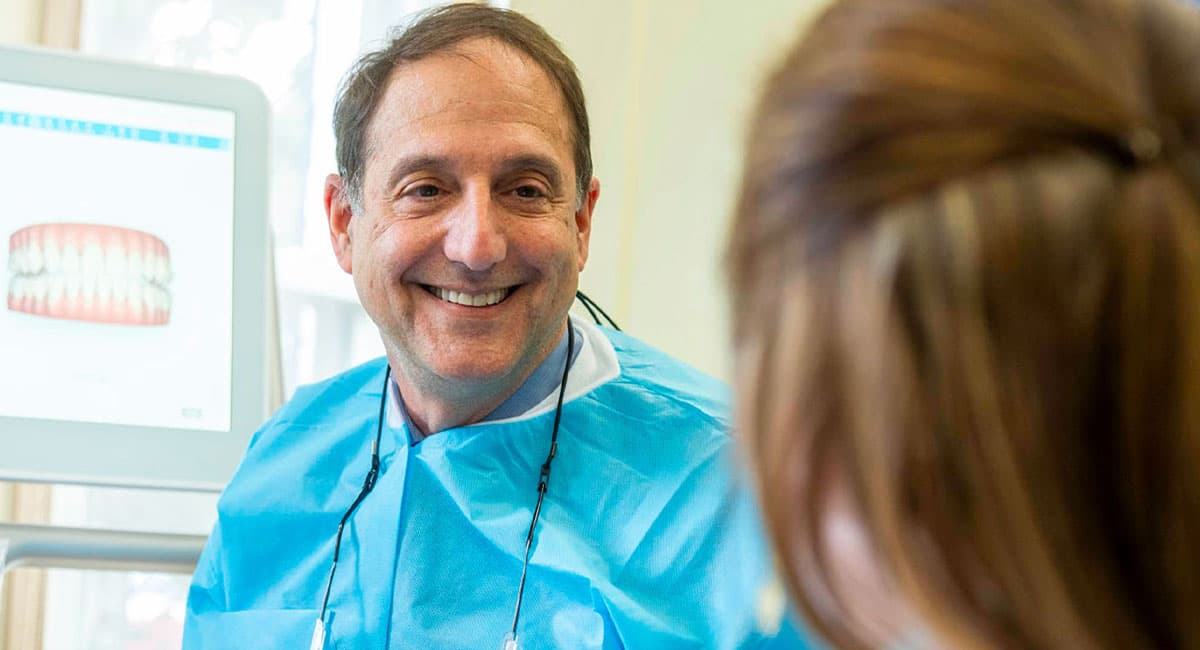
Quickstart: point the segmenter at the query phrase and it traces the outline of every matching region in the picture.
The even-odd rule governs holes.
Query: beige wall
[[[38,42],[40,34],[42,13],[42,0],[0,0],[0,43],[7,44],[32,44]]]
[[[10,44],[25,45],[38,44],[61,48],[74,49],[78,46],[79,19],[81,8],[81,0],[0,0],[0,44]]]
[[[535,19],[557,38],[578,65],[588,98],[596,173],[603,187],[595,218],[592,254],[581,285],[630,332],[712,374],[728,380],[727,334],[724,281],[720,273],[720,256],[739,175],[744,125],[763,77],[821,0],[611,0],[607,1],[511,0],[511,6]]]

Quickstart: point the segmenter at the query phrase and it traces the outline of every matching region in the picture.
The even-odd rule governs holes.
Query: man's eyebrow
[[[442,175],[450,171],[453,165],[447,158],[437,156],[421,155],[414,155],[400,158],[392,167],[385,188],[389,192],[406,176],[417,171],[430,171]]]
[[[544,156],[531,154],[518,156],[504,160],[497,169],[497,177],[503,177],[525,171],[532,171],[545,176],[550,186],[556,190],[562,188],[563,178],[563,173],[560,166],[552,159]]]

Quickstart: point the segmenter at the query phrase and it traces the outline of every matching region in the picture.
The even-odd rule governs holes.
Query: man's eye
[[[529,185],[526,185],[515,188],[514,192],[518,197],[528,199],[540,198],[544,196],[544,193],[537,187]]]
[[[439,188],[433,185],[421,185],[411,189],[408,193],[419,198],[432,198],[437,196],[442,192]]]

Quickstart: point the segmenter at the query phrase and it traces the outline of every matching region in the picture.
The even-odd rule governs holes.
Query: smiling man
[[[587,254],[593,208],[599,195],[599,182],[592,177],[577,188],[571,122],[554,81],[523,52],[495,38],[474,37],[392,70],[362,137],[366,144],[361,182],[350,172],[347,179],[331,176],[326,195],[334,248],[343,269],[352,274],[366,310],[379,327],[408,415],[422,433],[431,433],[478,421],[510,397],[566,334],[566,318]]]
[[[385,358],[303,389],[259,431],[219,505],[219,518],[190,591],[184,646],[188,648],[608,648],[749,648],[764,644],[774,624],[753,606],[766,589],[765,557],[753,508],[732,459],[724,386],[631,338],[567,316],[585,263],[600,183],[592,176],[586,109],[574,67],[544,30],[517,13],[471,4],[435,9],[357,64],[342,87],[335,112],[339,173],[327,179],[325,201],[333,250],[381,334]]]

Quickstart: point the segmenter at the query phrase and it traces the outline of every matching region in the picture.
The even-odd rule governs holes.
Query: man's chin
[[[514,374],[517,359],[511,358],[489,358],[483,355],[476,355],[468,358],[458,359],[441,359],[431,364],[431,369],[439,376],[448,381],[468,383],[486,383],[501,382]]]

